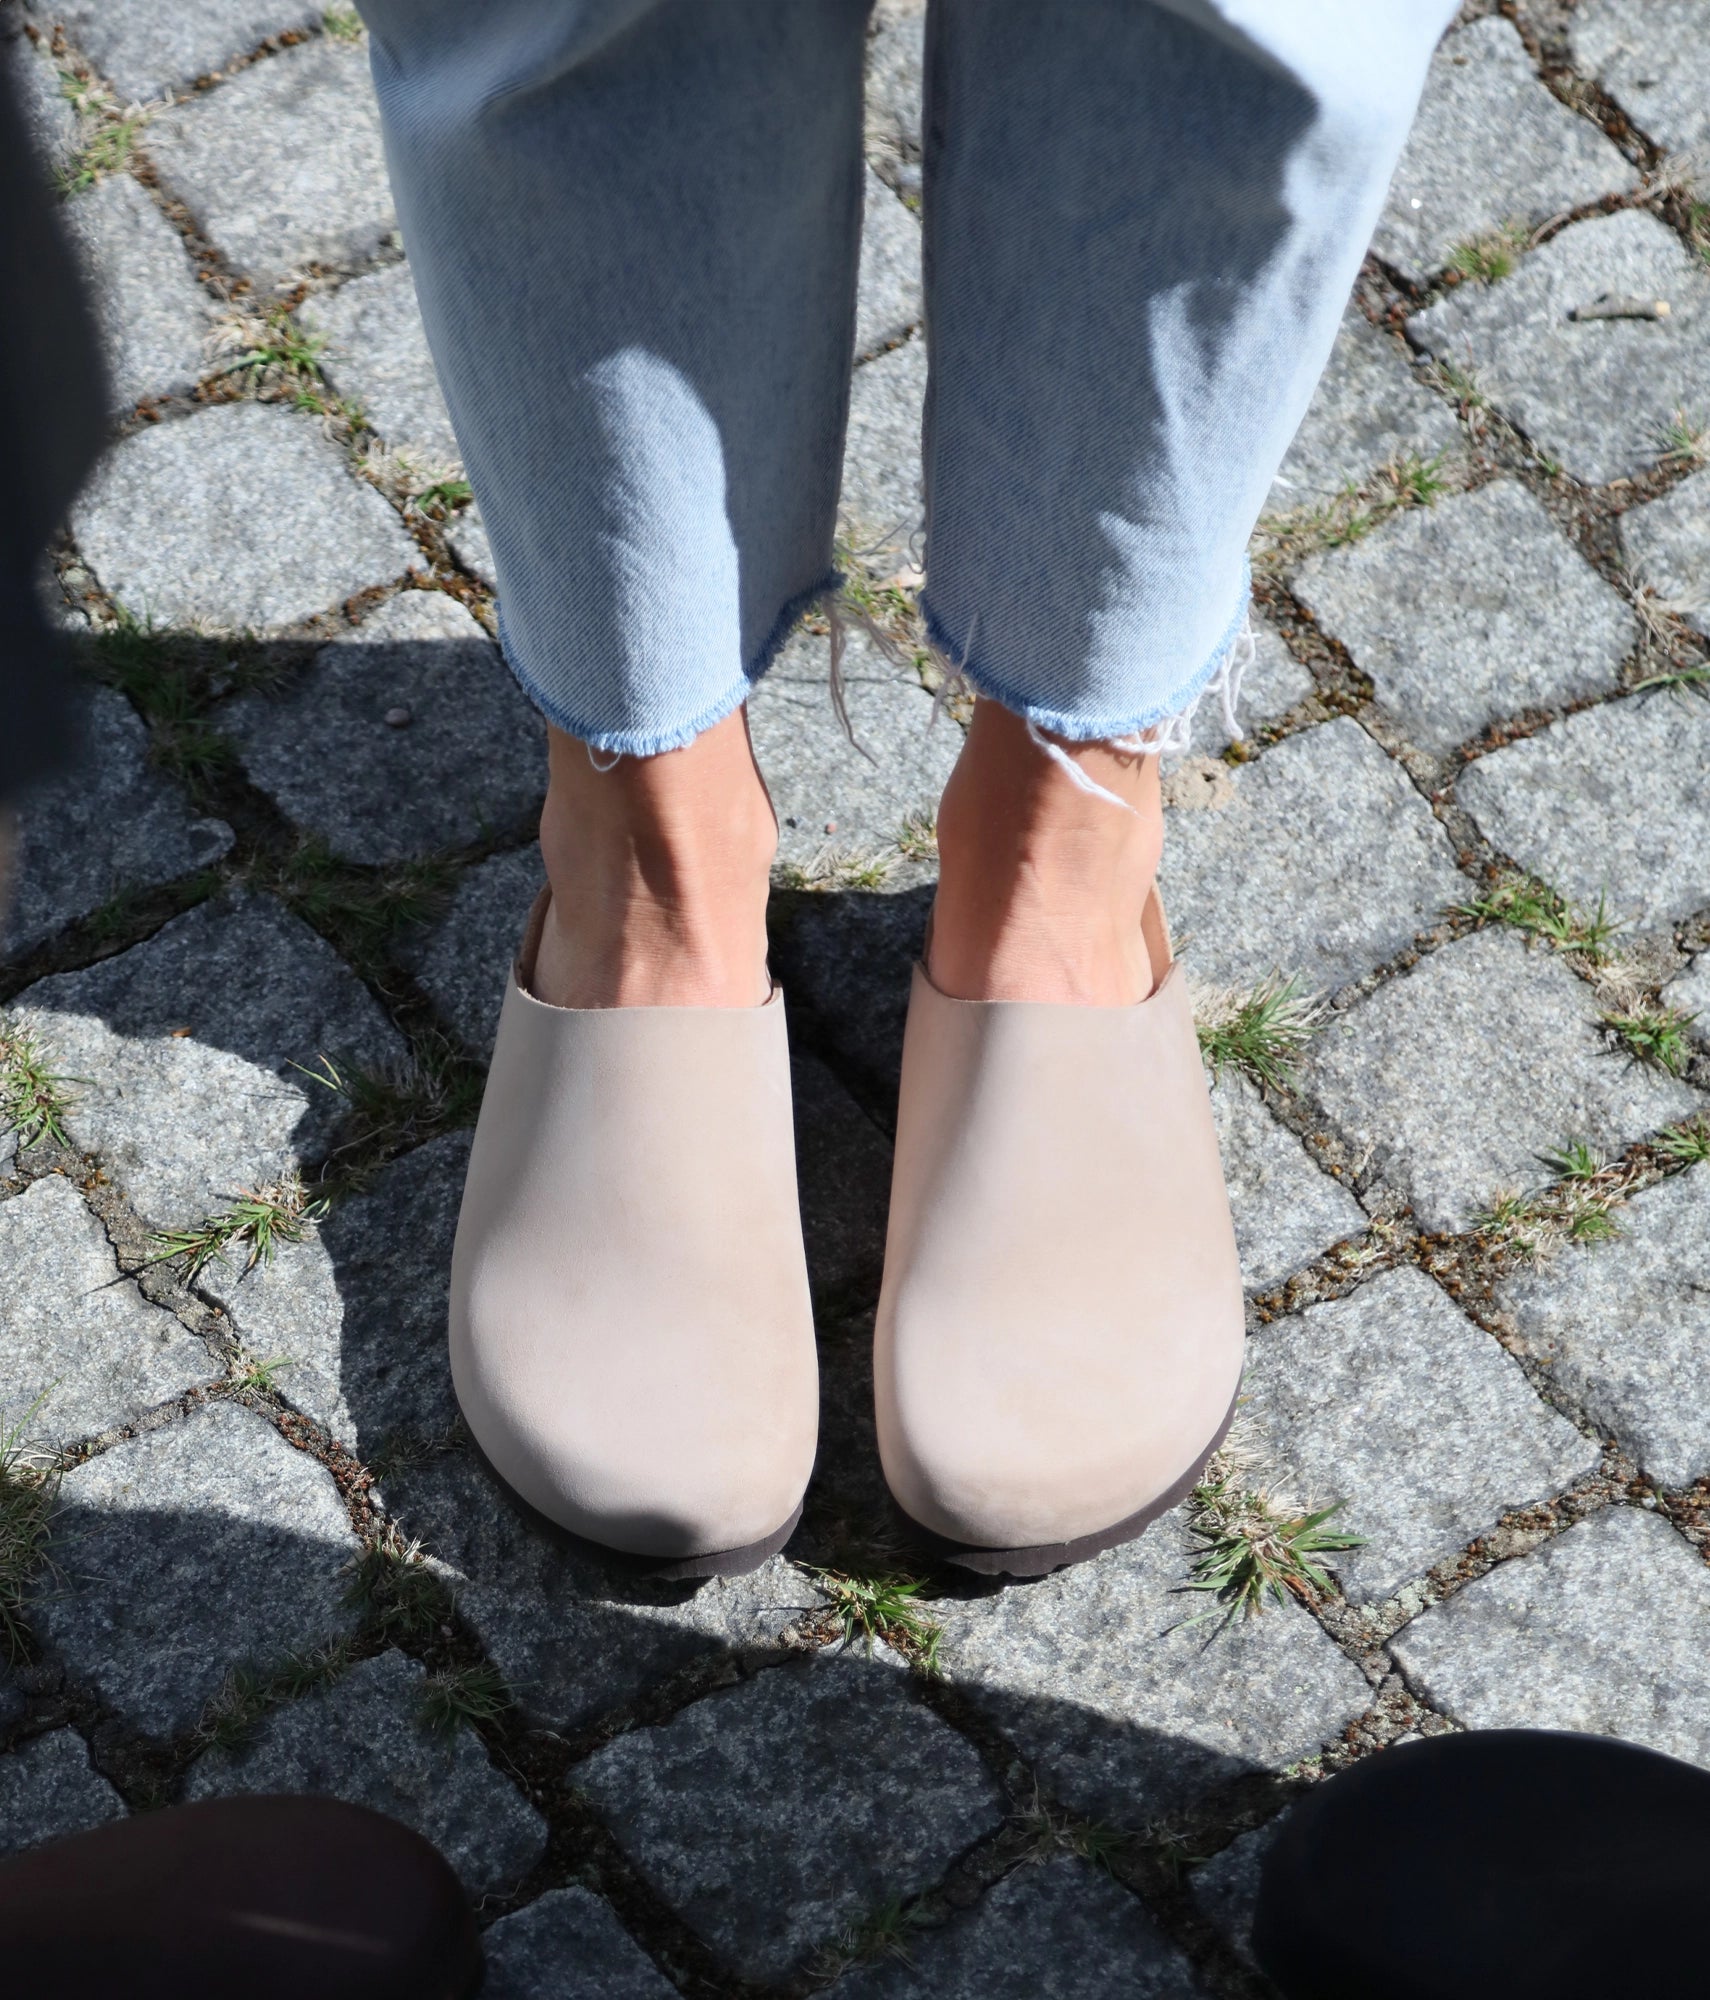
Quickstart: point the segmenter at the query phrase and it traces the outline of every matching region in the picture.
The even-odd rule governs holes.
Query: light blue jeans
[[[832,547],[850,376],[862,190],[862,64],[869,0],[363,0],[398,210],[434,360],[494,550],[505,653],[547,719],[600,751],[646,754],[680,746],[739,705],[805,606],[835,583]],[[924,249],[930,379],[923,446],[927,507],[923,609],[934,642],[977,689],[1071,741],[1132,736],[1182,712],[1226,663],[1246,614],[1248,535],[1325,362],[1452,0],[930,0],[924,128]]]

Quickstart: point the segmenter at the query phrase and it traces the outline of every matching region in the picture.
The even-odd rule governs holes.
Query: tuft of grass
[[[856,1922],[845,1926],[819,1955],[814,1966],[819,1977],[829,1977],[857,1964],[892,1958],[912,1968],[914,1963],[908,1948],[910,1937],[927,1923],[926,1912],[919,1903],[910,1903],[901,1895],[894,1895]]]
[[[95,676],[127,697],[139,709],[150,727],[150,760],[183,782],[194,794],[236,769],[235,747],[214,729],[207,712],[215,694],[232,685],[268,687],[275,678],[274,670],[261,664],[258,650],[247,640],[215,647],[195,634],[156,631],[151,620],[118,606],[113,626],[89,636],[86,653]],[[215,689],[214,654],[219,655],[218,675],[223,684]]]
[[[376,1148],[387,1150],[472,1123],[479,1109],[484,1086],[483,1071],[437,1031],[417,1035],[410,1055],[382,1065],[353,1065],[341,1068],[324,1054],[315,1068],[296,1065],[302,1075],[344,1098],[353,1132],[333,1149],[332,1158],[340,1163],[335,1178],[363,1178],[362,1159],[371,1160]]]
[[[1600,893],[1595,912],[1586,916],[1553,890],[1529,877],[1518,873],[1508,876],[1482,896],[1452,907],[1450,914],[1472,917],[1483,923],[1501,923],[1548,942],[1560,951],[1583,956],[1590,964],[1601,965],[1607,960],[1609,939],[1621,928],[1621,922],[1609,916],[1605,895]]]
[[[1668,689],[1702,692],[1710,688],[1710,665],[1692,664],[1667,669],[1647,676],[1631,684],[1632,692],[1640,692]]]
[[[1673,412],[1667,421],[1657,427],[1658,463],[1665,466],[1691,467],[1703,463],[1710,450],[1710,426],[1681,406]]]
[[[1485,1236],[1493,1248],[1511,1252],[1536,1265],[1564,1242],[1595,1243],[1621,1234],[1611,1212],[1623,1203],[1631,1175],[1624,1163],[1604,1160],[1584,1141],[1570,1140],[1540,1158],[1557,1176],[1555,1183],[1527,1194],[1503,1189],[1493,1197],[1490,1207],[1472,1217],[1472,1229]]]
[[[430,1675],[423,1689],[419,1714],[424,1727],[442,1734],[451,1734],[461,1727],[494,1722],[511,1706],[510,1691],[500,1671],[490,1663],[483,1662],[473,1666]]]
[[[1486,285],[1496,283],[1511,275],[1529,240],[1529,232],[1524,225],[1510,223],[1499,229],[1458,244],[1449,253],[1448,267],[1462,277]]]
[[[1118,1857],[1135,1842],[1132,1833],[1104,1822],[1083,1819],[1046,1800],[1035,1779],[1033,1799],[1028,1807],[1014,1816],[1017,1826],[1029,1841],[1036,1857],[1043,1859],[1057,1852],[1069,1852],[1111,1873]]]
[[[335,6],[323,10],[322,24],[325,34],[331,38],[353,43],[361,40],[362,24],[360,17],[353,7]]]
[[[1301,1511],[1265,1492],[1245,1486],[1231,1473],[1219,1471],[1194,1488],[1190,1526],[1203,1545],[1193,1561],[1187,1588],[1211,1594],[1215,1602],[1190,1623],[1215,1615],[1221,1605],[1224,1625],[1237,1616],[1256,1616],[1263,1611],[1267,1596],[1281,1606],[1291,1597],[1307,1603],[1334,1590],[1332,1580],[1314,1557],[1365,1546],[1365,1538],[1325,1526],[1347,1502],[1341,1500],[1311,1511]]]
[[[224,319],[211,336],[208,347],[213,354],[233,354],[218,373],[237,377],[247,388],[283,391],[304,400],[305,406],[323,410],[327,400],[320,358],[327,344],[324,336],[303,330],[288,309],[279,305],[260,313],[239,307]]]
[[[1560,1148],[1540,1156],[1543,1164],[1554,1168],[1559,1179],[1577,1181],[1595,1181],[1605,1170],[1608,1163],[1584,1141],[1570,1141]]]
[[[1430,507],[1449,489],[1449,483],[1442,475],[1445,454],[1440,452],[1428,458],[1409,455],[1397,459],[1384,469],[1384,477],[1388,479],[1403,504]]]
[[[426,1563],[419,1543],[391,1539],[364,1550],[351,1567],[351,1581],[345,1592],[345,1603],[374,1624],[385,1638],[420,1641],[439,1634],[452,1615],[454,1601],[446,1584]]]
[[[818,893],[833,891],[878,889],[888,879],[895,867],[892,855],[877,852],[869,854],[828,845],[821,848],[805,866],[791,862],[780,862],[774,870],[774,879],[781,888]]]
[[[1676,1077],[1683,1073],[1692,1055],[1686,1032],[1698,1016],[1658,1002],[1640,1002],[1630,1011],[1608,1011],[1599,1016],[1603,1028],[1623,1043],[1636,1060]]]
[[[27,1657],[27,1635],[24,1619],[25,1599],[33,1578],[47,1566],[56,1475],[33,1463],[25,1438],[27,1426],[48,1398],[45,1390],[10,1428],[0,1429],[0,1660],[16,1666]]]
[[[453,863],[429,859],[408,861],[379,868],[361,867],[338,858],[324,839],[313,835],[302,839],[280,865],[268,872],[264,883],[313,927],[344,945],[354,956],[365,957],[382,952],[439,915],[447,905],[459,872]]]
[[[935,812],[917,810],[906,815],[897,839],[898,850],[907,860],[924,861],[935,859],[938,853],[938,838]]]
[[[336,1681],[351,1665],[351,1651],[343,1640],[335,1640],[308,1652],[287,1654],[265,1673],[247,1662],[234,1666],[205,1706],[194,1730],[200,1744],[234,1754],[244,1749],[265,1713],[279,1702],[294,1700]]]
[[[1297,979],[1274,972],[1248,993],[1220,990],[1196,995],[1196,1027],[1202,1058],[1215,1077],[1227,1068],[1243,1073],[1263,1086],[1288,1087],[1293,1081],[1293,1064],[1322,1023],[1325,1005],[1320,997],[1301,993]]]
[[[864,1579],[842,1571],[814,1566],[809,1569],[842,1625],[845,1641],[853,1641],[858,1632],[865,1637],[869,1652],[875,1639],[882,1639],[930,1675],[940,1672],[939,1652],[943,1627],[920,1612],[918,1598],[924,1586],[922,1580],[897,1572]]]
[[[71,1101],[67,1087],[77,1081],[57,1071],[34,1033],[10,1016],[0,1012],[0,1131],[16,1133],[20,1152],[44,1140],[60,1147],[71,1144],[64,1123]]]
[[[77,194],[109,175],[127,170],[134,152],[137,133],[144,121],[141,113],[110,117],[98,125],[58,175],[59,191],[68,196]],[[92,108],[96,102],[92,96],[84,101]]]
[[[1700,1118],[1693,1121],[1665,1129],[1659,1134],[1655,1142],[1657,1149],[1667,1157],[1684,1165],[1710,1163],[1710,1118]]]
[[[326,1199],[310,1199],[299,1177],[294,1173],[256,1189],[241,1191],[228,1208],[187,1229],[150,1232],[155,1246],[147,1262],[156,1263],[183,1257],[185,1282],[193,1281],[212,1260],[228,1261],[227,1251],[247,1245],[243,1271],[271,1262],[280,1244],[301,1242],[310,1224],[326,1213]]]
[[[270,1393],[276,1386],[278,1375],[285,1370],[298,1365],[292,1356],[280,1355],[266,1358],[248,1358],[238,1368],[233,1378],[238,1386]]]
[[[473,498],[472,486],[466,478],[450,477],[436,480],[409,495],[409,506],[416,511],[436,519],[442,519],[451,512],[471,502]]]

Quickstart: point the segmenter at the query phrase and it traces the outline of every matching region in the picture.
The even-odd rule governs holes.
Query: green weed
[[[58,1071],[32,1030],[6,1014],[0,1012],[0,1131],[15,1133],[20,1152],[44,1140],[61,1147],[71,1144],[64,1122],[72,1100],[68,1087],[79,1081]]]
[[[1609,939],[1622,927],[1619,921],[1608,916],[1606,898],[1601,892],[1595,912],[1587,916],[1553,890],[1527,876],[1512,873],[1485,894],[1452,908],[1450,914],[1472,917],[1483,923],[1499,923],[1542,939],[1564,952],[1581,955],[1594,966],[1606,962]]]
[[[1339,1501],[1309,1512],[1298,1511],[1225,1475],[1214,1475],[1194,1488],[1190,1526],[1203,1545],[1193,1560],[1188,1588],[1211,1594],[1215,1601],[1199,1618],[1215,1616],[1220,1605],[1225,1625],[1232,1617],[1259,1615],[1267,1597],[1282,1605],[1292,1596],[1304,1602],[1333,1589],[1333,1582],[1314,1557],[1364,1547],[1364,1538],[1325,1527],[1347,1502]]]
[[[291,1174],[257,1189],[242,1191],[227,1208],[186,1229],[151,1232],[155,1247],[147,1262],[155,1263],[183,1257],[185,1282],[193,1281],[212,1260],[228,1261],[226,1252],[245,1245],[244,1271],[271,1262],[280,1244],[302,1241],[310,1224],[326,1213],[326,1199],[309,1199],[298,1175]]]
[[[1635,1059],[1675,1077],[1683,1073],[1692,1054],[1686,1031],[1698,1017],[1671,1006],[1643,1001],[1629,1011],[1610,1011],[1599,1016],[1602,1027],[1626,1046]]]
[[[33,1464],[25,1439],[26,1428],[45,1402],[50,1391],[44,1391],[12,1427],[0,1430],[0,1658],[15,1666],[26,1657],[27,1643],[24,1609],[30,1583],[47,1564],[56,1476]]]
[[[922,1614],[918,1601],[924,1582],[911,1576],[893,1573],[866,1579],[833,1569],[812,1567],[810,1571],[842,1625],[845,1641],[853,1641],[857,1633],[864,1635],[870,1651],[874,1639],[881,1639],[912,1660],[928,1674],[938,1674],[942,1626]]]
[[[420,1717],[424,1727],[448,1735],[463,1727],[495,1722],[511,1704],[510,1690],[497,1667],[484,1662],[474,1666],[428,1676],[422,1692]]]
[[[1295,1061],[1322,1024],[1324,1007],[1320,997],[1301,994],[1297,978],[1274,972],[1247,994],[1223,988],[1195,994],[1196,1029],[1202,1058],[1215,1076],[1227,1068],[1237,1071],[1266,1086],[1287,1087],[1292,1083]]]

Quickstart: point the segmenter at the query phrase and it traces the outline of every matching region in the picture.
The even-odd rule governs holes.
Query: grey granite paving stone
[[[797,1051],[791,1063],[797,1173],[803,1229],[810,1279],[817,1298],[834,1301],[859,1289],[875,1299],[883,1261],[891,1172],[891,1145],[828,1067],[813,1056]]]
[[[270,36],[319,26],[321,6],[294,4],[292,0],[175,0],[167,7],[154,0],[26,0],[31,12],[43,24],[62,23],[71,42],[113,86],[123,101],[146,100],[179,90],[221,69],[231,58],[249,53]]]
[[[1499,1288],[1498,1297],[1527,1353],[1543,1363],[1569,1396],[1614,1436],[1650,1477],[1674,1488],[1710,1474],[1710,1172],[1700,1166],[1639,1194],[1616,1214],[1620,1237],[1595,1246],[1569,1246],[1539,1269],[1521,1272]]]
[[[281,1394],[367,1458],[398,1440],[443,1437],[458,1421],[446,1354],[449,1267],[471,1135],[456,1131],[426,1143],[390,1165],[368,1190],[338,1203],[303,1242],[281,1246],[271,1261],[245,1270],[240,1257],[206,1266],[198,1287],[222,1305],[251,1355],[287,1361],[276,1377]]]
[[[491,544],[478,502],[471,503],[452,514],[445,526],[445,535],[455,560],[492,591],[497,589],[496,567]]]
[[[918,335],[854,370],[839,507],[841,532],[866,565],[879,575],[888,575],[909,560],[924,523],[921,440],[927,368],[925,340]]]
[[[1373,326],[1356,303],[1350,303],[1320,384],[1273,483],[1266,510],[1273,516],[1320,504],[1351,486],[1365,488],[1381,467],[1403,458],[1444,459],[1459,452],[1464,437],[1449,405],[1414,377],[1417,364],[1403,339]]]
[[[402,1060],[405,1045],[370,996],[324,941],[270,896],[233,892],[212,898],[123,954],[36,982],[19,995],[13,1009],[37,1035],[70,1086],[69,1130],[78,1144],[96,1153],[148,1222],[164,1228],[189,1225],[227,1205],[236,1191],[266,1182],[325,1148],[343,1113],[337,1093],[301,1073],[324,1055],[343,1065],[382,1066]]]
[[[1053,1794],[1078,1812],[1132,1829],[1189,1805],[1246,1772],[1279,1768],[1313,1752],[1366,1710],[1371,1695],[1363,1676],[1305,1612],[1291,1605],[1221,1625],[1221,1607],[1185,1586],[1199,1545],[1178,1508],[1126,1546],[1022,1588],[1013,1587],[959,1606],[947,1623],[941,1654],[948,1676],[1018,1748]]]
[[[866,145],[869,156],[886,171],[888,177],[918,189],[922,139],[922,109],[925,14],[924,0],[877,0],[870,23],[865,82]]]
[[[0,1207],[0,1296],[5,1296],[5,1416],[0,1418],[0,1434],[42,1401],[26,1425],[32,1441],[57,1447],[131,1421],[145,1411],[222,1372],[173,1314],[147,1302],[129,1279],[122,1278],[104,1231],[66,1179],[48,1175]]]
[[[779,1557],[747,1576],[711,1580],[697,1587],[638,1578],[522,1515],[472,1454],[439,1454],[386,1478],[385,1495],[404,1531],[446,1567],[460,1607],[531,1717],[551,1729],[576,1729],[700,1657],[772,1650],[779,1634],[820,1601],[808,1579]]]
[[[147,729],[121,694],[95,686],[78,692],[83,738],[76,767],[42,786],[22,802],[20,836],[5,943],[8,954],[22,954],[77,918],[87,916],[121,888],[154,886],[210,865],[229,850],[234,836],[225,821],[194,816],[180,792],[149,765]]]
[[[428,1678],[422,1666],[394,1651],[360,1663],[328,1686],[268,1712],[251,1740],[234,1753],[211,1749],[194,1764],[185,1783],[185,1801],[254,1793],[329,1796],[368,1807],[413,1828],[444,1854],[472,1896],[506,1892],[528,1871],[544,1849],[548,1829],[539,1814],[494,1767],[478,1737],[465,1726],[446,1732],[427,1727],[421,1712]]]
[[[1640,929],[1662,926],[1710,903],[1710,705],[1690,691],[1657,690],[1582,711],[1476,761],[1458,779],[1457,794],[1491,844],[1590,912],[1606,893],[1610,914]]]
[[[1668,983],[1661,996],[1664,1003],[1691,1017],[1688,1033],[1700,1043],[1710,1043],[1710,950],[1700,954],[1685,971]]]
[[[1311,557],[1295,574],[1295,593],[1374,681],[1377,699],[1395,716],[1409,741],[1443,755],[1499,718],[1536,708],[1551,708],[1612,688],[1637,636],[1636,620],[1627,605],[1558,532],[1538,501],[1519,484],[1506,479],[1397,514],[1373,535],[1347,548]]]
[[[105,588],[138,619],[157,627],[272,633],[332,608],[356,592],[424,565],[419,552],[379,492],[352,477],[314,417],[277,406],[243,402],[211,407],[185,419],[144,429],[115,445],[71,510],[71,526],[83,557]]]
[[[544,726],[476,621],[456,599],[438,591],[403,591],[317,653],[307,673],[279,696],[245,695],[221,708],[218,727],[236,743],[247,774],[298,827],[323,834],[334,853],[358,863],[386,863],[473,841],[534,819],[546,787]],[[402,727],[387,721],[401,707],[408,715]]]
[[[1537,1398],[1518,1365],[1493,1338],[1460,1313],[1428,1276],[1410,1267],[1386,1272],[1351,1294],[1286,1319],[1249,1344],[1243,1411],[1255,1456],[1265,1474],[1311,1507],[1346,1501],[1334,1525],[1366,1538],[1366,1546],[1328,1558],[1351,1602],[1375,1602],[1459,1551],[1511,1509],[1550,1498],[1601,1463],[1601,1448]]]
[[[1383,1179],[1403,1190],[1426,1230],[1466,1230],[1501,1190],[1528,1192],[1553,1177],[1540,1157],[1576,1139],[1611,1154],[1664,1125],[1692,1115],[1702,1102],[1695,1091],[1611,1049],[1598,1030],[1599,1002],[1591,989],[1546,949],[1531,949],[1512,931],[1492,927],[1438,949],[1409,972],[1331,1020],[1307,1052],[1301,1068],[1305,1087],[1358,1152],[1368,1152]]]
[[[1251,618],[1253,657],[1243,672],[1237,706],[1237,718],[1245,736],[1276,720],[1312,692],[1314,684],[1310,671],[1292,656],[1275,627],[1255,611]],[[1191,749],[1194,754],[1217,756],[1232,740],[1225,721],[1222,700],[1208,695],[1199,702],[1193,721]]]
[[[1339,718],[1288,738],[1233,772],[1233,796],[1223,808],[1169,812],[1159,882],[1171,923],[1196,979],[1250,985],[1275,970],[1299,977],[1306,989],[1339,987],[1394,955],[1465,891],[1448,838],[1402,770],[1351,719]]]
[[[1625,211],[1576,223],[1521,259],[1513,275],[1491,286],[1465,284],[1407,322],[1408,337],[1437,357],[1473,374],[1482,393],[1573,477],[1595,485],[1652,469],[1669,448],[1664,431],[1677,412],[1698,413],[1710,365],[1710,273],[1663,223],[1647,213]],[[1605,299],[1667,303],[1667,317],[1574,319],[1572,315]]]
[[[1286,1809],[1269,1822],[1237,1838],[1189,1876],[1190,1891],[1199,1908],[1248,1970],[1257,1970],[1251,1943],[1251,1931],[1259,1892],[1263,1859],[1289,1816]]]
[[[326,377],[339,394],[358,403],[384,443],[405,455],[417,470],[436,472],[459,461],[458,446],[434,370],[408,265],[398,264],[351,280],[331,293],[311,294],[297,311],[300,322],[327,341],[321,359]]]
[[[1692,151],[1710,143],[1710,43],[1701,0],[1586,0],[1567,17],[1567,32],[1575,65],[1593,77],[1645,134],[1672,153]]]
[[[21,31],[18,22],[0,19],[0,63],[7,65],[32,145],[51,173],[67,164],[77,142],[77,115],[63,91],[57,66],[45,44],[37,44]]]
[[[1710,637],[1710,471],[1701,471],[1682,481],[1661,498],[1629,510],[1619,519],[1623,549],[1638,581],[1703,634]]]
[[[847,892],[772,897],[772,966],[791,1004],[811,1014],[839,1051],[843,1062],[860,1071],[879,1093],[894,1098],[913,963],[921,951],[932,892],[929,884],[892,893]]]
[[[758,1980],[781,1980],[819,1943],[889,1901],[930,1887],[960,1853],[1003,1823],[1005,1803],[973,1747],[917,1701],[901,1663],[853,1650],[758,1674],[736,1688],[712,1694],[663,1725],[623,1734],[570,1773],[633,1862],[684,1921],[741,1973]]]
[[[920,225],[913,213],[869,167],[864,169],[864,204],[854,352],[860,362],[895,344],[920,323],[923,311]]]
[[[1002,1878],[974,1907],[941,1927],[909,1935],[906,1961],[888,1956],[848,1972],[827,1990],[834,2000],[887,2000],[930,1992],[940,2000],[1112,2000],[1198,2000],[1206,1992],[1186,1959],[1167,1941],[1137,1898],[1117,1886],[1107,1873],[1069,1856],[1021,1867]]]
[[[189,1727],[234,1667],[247,1663],[264,1668],[354,1628],[344,1570],[359,1548],[331,1474],[291,1446],[259,1414],[217,1401],[164,1428],[144,1433],[73,1469],[61,1479],[50,1554],[59,1576],[40,1587],[28,1610],[32,1626],[77,1684],[88,1687],[131,1726],[156,1737]]]
[[[1391,1649],[1408,1678],[1433,1705],[1472,1728],[1528,1727],[1607,1734],[1710,1767],[1710,1569],[1659,1513],[1616,1505],[1571,1528],[1529,1556],[1505,1562],[1422,1614],[1399,1632]]]
[[[214,245],[260,287],[284,288],[293,276],[315,267],[348,268],[371,260],[395,238],[397,224],[386,172],[366,44],[319,36],[245,69],[222,86],[159,115],[149,124],[145,145],[168,187],[183,200]],[[257,146],[256,134],[265,131],[268,143]]]
[[[748,700],[749,729],[779,820],[778,860],[811,869],[817,860],[833,852],[867,858],[879,854],[893,862],[898,883],[910,877],[895,847],[907,814],[935,816],[940,794],[962,746],[962,731],[948,715],[933,716],[932,698],[910,669],[892,665],[858,627],[849,633],[843,661],[846,703],[859,749],[846,736],[828,694],[829,640],[798,630]]]
[[[483,1060],[490,1054],[510,969],[520,944],[529,910],[546,881],[538,846],[532,844],[479,863],[462,875],[445,916],[417,947],[415,969],[420,985],[458,1036]]]
[[[482,1935],[486,1972],[481,2000],[675,2000],[676,1992],[629,1936],[607,1904],[586,1890],[573,1887],[550,1891],[515,1914],[501,1919]]]
[[[124,1802],[111,1785],[91,1767],[87,1745],[71,1730],[65,1727],[32,1739],[0,1759],[0,1857],[57,1840],[125,1816]]]
[[[1270,1114],[1256,1088],[1237,1073],[1227,1072],[1214,1081],[1211,1098],[1245,1283],[1249,1290],[1267,1289],[1338,1241],[1365,1229],[1366,1216],[1348,1190],[1314,1165],[1301,1141]]]
[[[1512,22],[1489,15],[1447,35],[1433,57],[1417,118],[1395,174],[1373,244],[1375,253],[1415,282],[1448,264],[1452,248],[1514,222],[1534,227],[1565,210],[1638,185],[1639,174],[1594,124],[1570,111],[1539,81]]]
[[[199,283],[182,241],[139,183],[125,173],[110,174],[66,203],[62,211],[77,247],[96,304],[115,413],[128,413],[141,399],[189,388],[208,368],[205,344],[213,319],[208,291]]]

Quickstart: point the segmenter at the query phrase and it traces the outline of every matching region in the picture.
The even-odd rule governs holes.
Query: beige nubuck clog
[[[692,1577],[747,1571],[781,1547],[795,1524],[815,1456],[818,1403],[816,1351],[797,1196],[785,1014],[780,990],[756,1007],[565,1009],[540,1003],[528,990],[548,897],[535,905],[506,995],[471,1158],[452,1261],[450,1361],[458,1401],[481,1452],[519,1498],[571,1534],[645,1560],[655,1574]]]
[[[946,997],[917,965],[906,1028],[885,1269],[875,1337],[876,1422],[884,1472],[900,1508],[942,1558],[986,1574],[1038,1575],[1131,1539],[1188,1492],[1232,1419],[1242,1368],[1244,1315],[1240,1272],[1208,1094],[1187,993],[1154,892],[1144,916],[1153,965],[1167,968],[1143,1003],[1118,1007],[967,1001]]]

